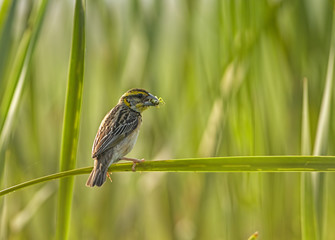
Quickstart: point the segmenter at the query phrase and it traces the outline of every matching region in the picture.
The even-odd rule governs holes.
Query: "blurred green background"
[[[301,133],[303,78],[308,78],[311,145],[314,141],[327,70],[334,4],[328,0],[252,0],[248,1],[210,0],[148,0],[100,1],[86,0],[86,54],[84,90],[79,140],[77,167],[92,166],[91,149],[96,132],[103,117],[117,102],[120,96],[131,87],[142,87],[165,100],[165,106],[144,112],[141,130],[136,146],[128,156],[151,160],[193,157],[267,155],[301,155]],[[259,239],[302,239],[301,230],[300,173],[152,173],[117,173],[112,175],[113,183],[107,181],[102,188],[88,189],[85,185],[88,175],[76,176],[69,239],[246,239],[257,230],[260,234]],[[2,189],[38,177],[58,172],[62,126],[73,22],[74,1],[60,1],[50,0],[28,73],[24,91],[6,148],[0,159],[5,168],[1,171]],[[2,199],[0,237],[4,239],[48,239],[55,235],[58,181],[54,181],[15,192]],[[40,1],[16,0],[8,10],[11,19],[7,22],[6,35],[0,35],[0,101],[8,84],[7,78],[29,17]],[[335,239],[335,201],[334,174],[327,174],[324,231],[324,239]],[[335,155],[334,139],[335,131],[334,109],[330,111],[329,140],[324,155]]]

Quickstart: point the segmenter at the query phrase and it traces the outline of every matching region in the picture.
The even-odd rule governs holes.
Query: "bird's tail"
[[[97,186],[100,187],[106,181],[106,177],[108,168],[108,164],[107,166],[96,159],[94,161],[94,167],[86,183],[86,186],[91,187]]]

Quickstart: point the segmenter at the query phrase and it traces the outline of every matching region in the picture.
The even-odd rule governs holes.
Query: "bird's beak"
[[[159,105],[160,102],[159,101],[157,98],[158,97],[156,97],[149,93],[149,94],[146,98],[144,104],[146,106],[155,106]]]

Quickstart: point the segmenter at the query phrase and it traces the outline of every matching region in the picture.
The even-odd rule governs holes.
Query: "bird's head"
[[[127,106],[136,111],[140,113],[147,109],[148,107],[152,106],[156,106],[160,103],[159,99],[145,90],[143,89],[130,89],[124,94],[122,96],[118,102],[123,103]]]

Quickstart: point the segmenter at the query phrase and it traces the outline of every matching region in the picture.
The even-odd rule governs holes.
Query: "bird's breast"
[[[138,126],[131,134],[124,139],[118,144],[114,147],[114,153],[116,153],[116,159],[117,159],[121,158],[129,153],[133,148],[137,140],[137,139],[139,132],[139,127],[141,126]]]

